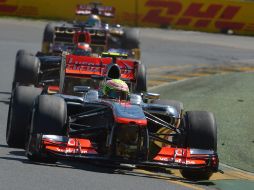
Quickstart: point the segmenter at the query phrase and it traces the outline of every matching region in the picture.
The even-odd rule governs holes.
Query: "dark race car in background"
[[[99,58],[78,56],[69,54],[62,54],[60,69],[59,86],[54,86],[56,92],[50,94],[48,89],[52,86],[37,87],[26,84],[15,85],[12,95],[8,116],[8,121],[6,133],[6,139],[9,146],[25,148],[27,157],[32,161],[43,162],[55,162],[59,159],[73,159],[94,160],[118,165],[123,163],[132,164],[138,167],[178,168],[185,178],[195,180],[206,180],[215,172],[217,172],[219,162],[217,152],[217,125],[213,114],[206,111],[184,111],[182,102],[172,100],[160,100],[159,95],[146,92],[142,93],[133,91],[128,99],[109,99],[101,95],[99,84],[105,80],[115,78],[125,80],[130,86],[135,83],[135,67],[140,66],[138,62],[110,57]]]
[[[113,17],[115,13],[115,9],[112,7],[102,6],[97,3],[92,3],[88,5],[78,5],[76,11],[76,15],[83,15],[88,16],[87,21],[78,21],[59,23],[48,23],[45,28],[43,36],[42,47],[42,53],[52,53],[61,51],[73,47],[73,44],[80,42],[85,42],[90,41],[90,44],[94,52],[99,53],[106,51],[111,48],[119,49],[123,49],[127,50],[129,55],[137,59],[141,58],[140,57],[139,36],[139,30],[131,28],[125,28],[118,24],[112,25],[105,23],[101,22],[101,17]],[[90,37],[87,36],[87,31],[90,35]]]

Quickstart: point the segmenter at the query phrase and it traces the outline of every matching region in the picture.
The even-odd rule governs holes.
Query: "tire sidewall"
[[[146,66],[144,64],[140,63],[139,63],[137,68],[136,79],[135,89],[135,93],[139,93],[146,92],[147,90],[147,79]]]
[[[31,112],[34,100],[42,91],[41,89],[32,87],[24,86],[17,86],[13,91],[10,104],[9,107],[7,123],[6,134],[6,138],[7,144],[11,147],[25,148],[24,147],[26,142],[29,129],[29,127]]]
[[[13,87],[17,86],[14,84],[27,85],[35,85],[38,83],[38,79],[40,70],[40,60],[35,56],[33,56],[25,54],[20,54],[16,59],[15,70],[14,72]]]

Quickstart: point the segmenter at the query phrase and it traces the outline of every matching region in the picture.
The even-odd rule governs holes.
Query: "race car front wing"
[[[185,169],[208,169],[216,173],[218,170],[219,161],[217,153],[211,150],[196,149],[188,148],[166,147],[162,147],[159,153],[151,160],[143,160],[145,161],[135,160],[115,159],[111,157],[107,157],[104,155],[100,155],[93,146],[90,140],[86,139],[76,138],[70,138],[65,136],[51,135],[46,135],[38,134],[33,136],[28,151],[27,149],[27,154],[36,152],[38,154],[48,154],[55,157],[63,159],[82,159],[112,161],[115,163],[124,163],[133,164],[137,166],[157,166],[166,168]]]

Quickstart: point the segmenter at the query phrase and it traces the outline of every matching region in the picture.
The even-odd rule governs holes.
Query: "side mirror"
[[[99,98],[99,92],[95,90],[89,90],[85,95],[85,100],[90,101],[98,100]]]
[[[139,105],[143,103],[143,101],[141,95],[135,94],[130,94],[130,101],[132,104],[136,104]]]
[[[88,86],[74,86],[73,89],[74,92],[79,93],[85,93],[89,91],[90,89],[90,87]]]
[[[160,98],[160,94],[147,92],[148,93],[146,93],[143,95],[144,99],[152,100],[159,99]]]

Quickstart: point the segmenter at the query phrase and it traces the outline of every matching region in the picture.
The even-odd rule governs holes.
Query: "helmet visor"
[[[127,92],[125,92],[117,90],[109,90],[107,95],[109,96],[107,97],[114,99],[118,99],[127,100],[128,98],[129,97]]]

